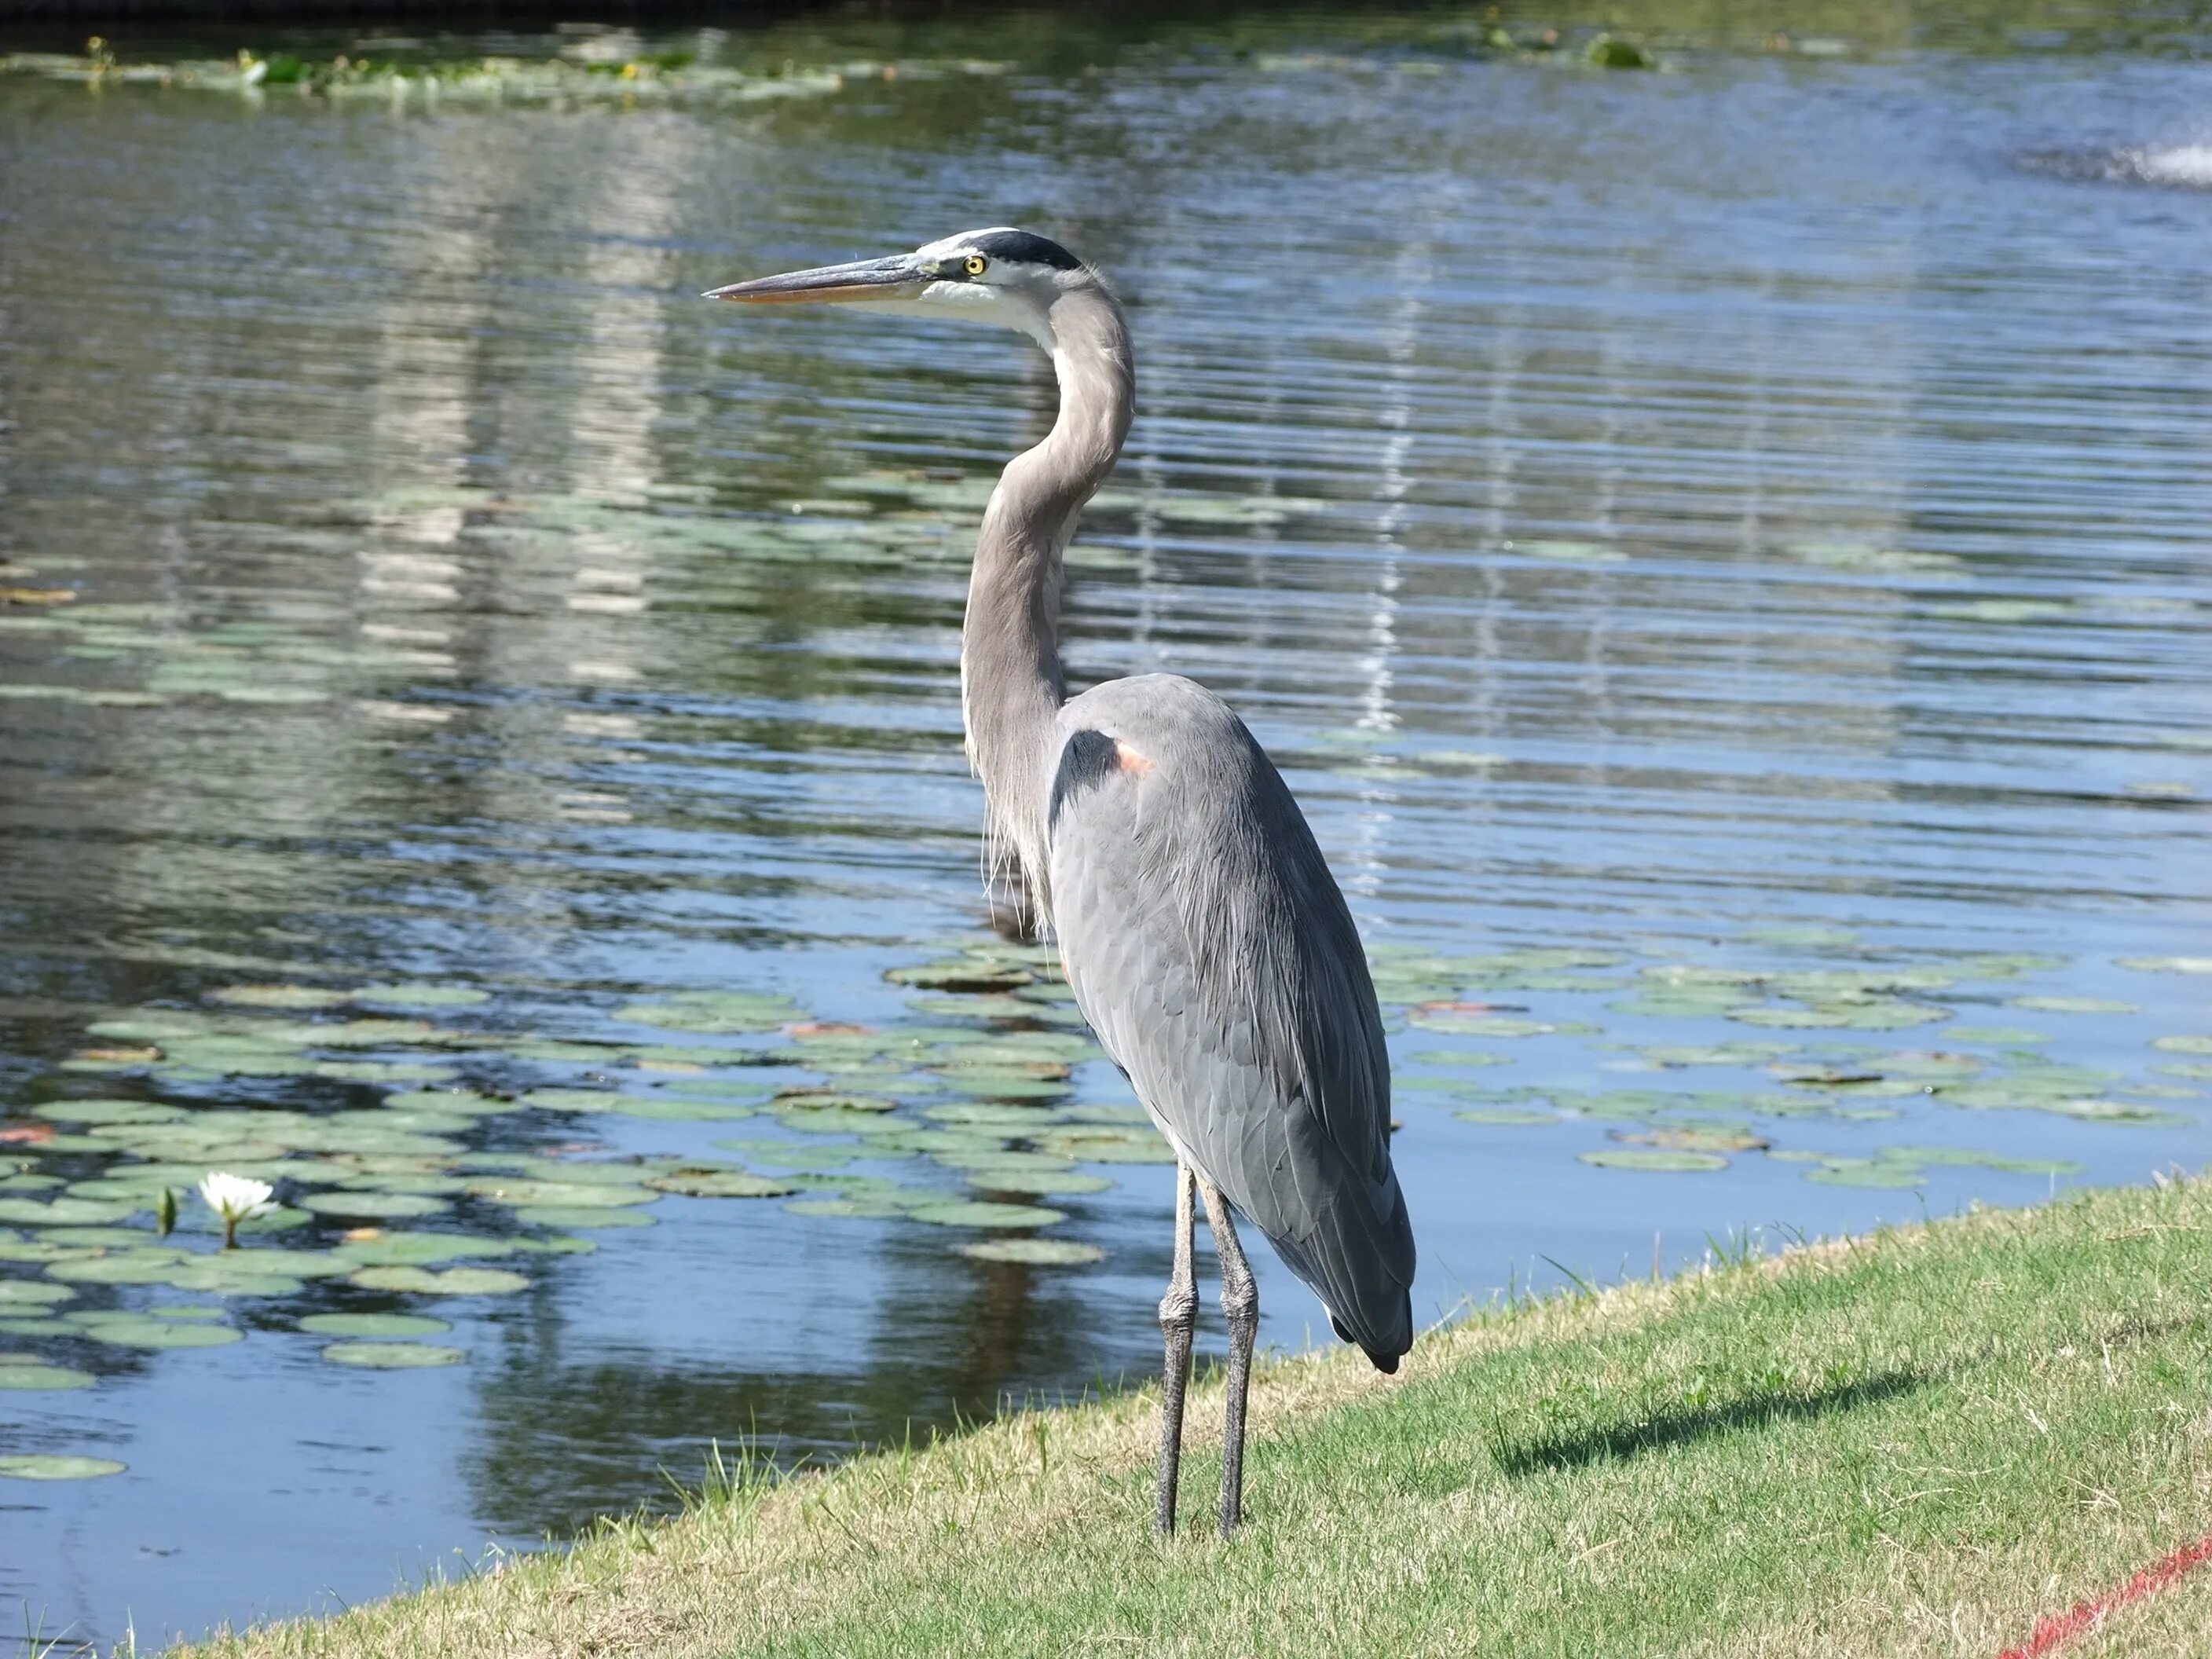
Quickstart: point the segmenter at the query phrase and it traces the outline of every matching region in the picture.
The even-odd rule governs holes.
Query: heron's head
[[[708,291],[703,297],[751,303],[840,303],[872,309],[933,314],[994,323],[1020,330],[1051,348],[1050,307],[1068,290],[1101,286],[1097,274],[1055,241],[1017,228],[1000,227],[962,233],[889,258],[826,266],[741,282]]]

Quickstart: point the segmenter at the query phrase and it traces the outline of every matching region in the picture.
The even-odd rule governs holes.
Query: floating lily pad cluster
[[[2048,1059],[2045,1030],[1956,1013],[1954,1001],[1991,1002],[1990,990],[2063,965],[2048,957],[1988,953],[1884,959],[1847,930],[1791,927],[1745,931],[1736,945],[1784,950],[1801,960],[1775,968],[1737,961],[1634,963],[1626,952],[1543,949],[1474,957],[1378,951],[1373,969],[1379,994],[1405,1021],[1395,1095],[1403,1108],[1441,1107],[1462,1121],[1502,1131],[1608,1124],[1607,1144],[1577,1149],[1578,1159],[1598,1168],[1682,1172],[1721,1170],[1736,1153],[1770,1151],[1778,1121],[1877,1121],[1932,1107],[2041,1111],[2080,1121],[2166,1127],[2192,1121],[2172,1105],[2200,1096],[2190,1085],[2212,1073],[2186,1060],[2159,1065],[2149,1079]],[[2072,1166],[1963,1152],[1920,1161],[1808,1154],[1808,1177],[1832,1185],[1917,1186],[1931,1163],[2026,1175],[2074,1173]],[[1589,1044],[1607,1069],[1654,1072],[1730,1070],[1765,1074],[1752,1086],[1677,1088],[1571,1085],[1557,1046],[1528,1041],[1599,1034]],[[2009,1009],[2093,1020],[2139,1012],[2124,1000],[2029,992],[2006,998]],[[1773,1036],[1692,1042],[1633,1040],[1638,1022],[1714,1022],[1766,1028]],[[1562,992],[1602,995],[1603,1026],[1563,1012]],[[2182,1034],[2154,1039],[2153,1049],[2172,1055],[2212,1051],[2212,1038]],[[1540,1048],[1542,1082],[1493,1073]],[[1480,1039],[1482,1048],[1410,1047],[1412,1038]],[[2148,971],[2189,971],[2169,958],[2123,963]],[[1886,1043],[1826,1036],[1825,1032],[1899,1033]],[[1803,965],[1806,951],[1832,958],[1820,966]]]
[[[1883,1188],[1910,1188],[1923,1185],[1929,1167],[1978,1168],[2014,1174],[2053,1177],[2081,1173],[2081,1165],[2069,1160],[2006,1156],[1967,1149],[1936,1147],[1888,1146],[1869,1156],[1833,1155],[1801,1150],[1776,1152],[1777,1158],[1810,1164],[1808,1179],[1824,1184]]]
[[[1133,1103],[1076,1099],[1073,1069],[1097,1056],[1049,951],[966,940],[941,956],[892,971],[915,1006],[913,1019],[881,1029],[814,1019],[787,997],[763,992],[680,992],[617,1003],[610,1018],[653,1041],[580,1041],[490,1030],[492,993],[449,982],[217,985],[198,1005],[94,1018],[56,1086],[106,1090],[38,1100],[0,1122],[0,1335],[53,1343],[57,1353],[12,1361],[0,1377],[22,1391],[89,1387],[100,1366],[66,1364],[71,1354],[224,1346],[244,1334],[225,1309],[238,1298],[311,1300],[297,1323],[326,1363],[374,1370],[438,1369],[465,1361],[465,1347],[422,1340],[448,1328],[416,1306],[526,1293],[537,1257],[592,1249],[593,1235],[651,1223],[653,1207],[672,1201],[779,1199],[799,1218],[893,1220],[945,1228],[961,1253],[1000,1267],[1078,1267],[1103,1258],[1096,1244],[1036,1234],[1067,1219],[1055,1202],[1108,1191],[1114,1181],[1085,1167],[1172,1161],[1165,1144]],[[530,1126],[588,1121],[686,1123],[753,1120],[758,1127],[700,1155],[544,1152]],[[211,1170],[270,1183],[280,1201],[240,1227],[240,1249],[225,1250],[193,1187]]]
[[[875,1027],[815,1017],[792,997],[765,990],[677,990],[611,1000],[592,1037],[512,1031],[513,998],[452,981],[222,983],[193,1005],[104,1014],[41,1095],[0,1121],[0,1336],[30,1348],[0,1364],[0,1383],[27,1394],[82,1389],[125,1357],[237,1343],[240,1298],[295,1304],[291,1322],[323,1363],[370,1371],[447,1369],[468,1357],[435,1310],[529,1292],[542,1258],[587,1250],[679,1206],[774,1200],[804,1224],[872,1223],[944,1228],[949,1248],[994,1270],[1083,1267],[1103,1257],[1097,1244],[1057,1234],[1076,1201],[1111,1189],[1115,1165],[1171,1164],[1170,1147],[1113,1080],[1085,1026],[1050,949],[966,939],[888,971],[908,1013]],[[2017,986],[2054,963],[1990,955],[1886,960],[1840,930],[1790,927],[1722,942],[1734,954],[1789,953],[1789,964],[1639,960],[1635,951],[1541,946],[1463,955],[1381,947],[1371,965],[1397,1054],[1401,1109],[1441,1109],[1476,1130],[1557,1130],[1594,1170],[1705,1175],[1749,1155],[1797,1163],[1820,1184],[1909,1188],[1941,1167],[2056,1178],[2073,1164],[1939,1146],[1840,1152],[1790,1144],[1827,1124],[1880,1123],[1908,1109],[2031,1110],[2112,1125],[2174,1124],[2211,1069],[2212,1036],[2185,1031],[2157,1038],[2150,1078],[2049,1059],[2040,1027],[2129,1018],[2133,1005]],[[278,1199],[227,1251],[191,1188],[211,1169],[270,1183]],[[587,1137],[623,1126],[742,1125],[689,1152],[617,1154]],[[1560,1082],[1592,1065],[1645,1074],[1610,1087]],[[2143,972],[2197,972],[2193,958],[2130,962]]]
[[[589,40],[563,56],[532,59],[492,56],[428,61],[343,52],[322,59],[241,50],[230,58],[125,62],[96,40],[86,54],[24,52],[0,56],[0,74],[13,73],[105,89],[138,88],[251,96],[424,105],[437,108],[524,105],[734,106],[831,96],[857,84],[1001,75],[1011,66],[999,61],[974,59],[850,60],[763,74],[701,62],[691,51],[592,51],[602,42]]]
[[[68,602],[44,605],[34,611],[0,610],[0,637],[27,636],[46,641],[52,651],[52,677],[42,681],[0,683],[0,700],[49,702],[125,709],[159,707],[182,700],[282,707],[319,704],[391,678],[441,679],[454,672],[451,655],[415,641],[356,636],[342,617],[215,622],[199,619],[182,603],[165,601],[104,602],[65,588]]]

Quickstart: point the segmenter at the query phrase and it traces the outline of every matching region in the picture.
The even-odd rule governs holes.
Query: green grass
[[[1079,1410],[1022,1414],[923,1450],[863,1457],[833,1473],[780,1483],[730,1479],[672,1521],[611,1523],[575,1548],[319,1622],[276,1626],[208,1644],[205,1654],[354,1656],[1086,1655],[1915,1656],[1995,1656],[2047,1613],[2109,1587],[2212,1524],[2212,1182],[2088,1194],[2036,1212],[1997,1212],[1481,1316],[1425,1339],[1395,1383],[1345,1352],[1270,1366],[1257,1382],[1246,1530],[1225,1544],[1206,1529],[1218,1458],[1203,1445],[1186,1465],[1185,1534],[1165,1545],[1148,1535],[1153,1400],[1139,1394]],[[2212,1653],[2212,1568],[2066,1648],[2100,1654]],[[1211,1430],[1218,1395],[1200,1389],[1194,1420]]]

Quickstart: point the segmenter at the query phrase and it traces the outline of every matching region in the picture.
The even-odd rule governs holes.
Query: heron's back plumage
[[[1338,1328],[1388,1370],[1411,1345],[1414,1240],[1389,1152],[1389,1069],[1381,1021],[1362,949],[1344,901],[1286,785],[1234,712],[1206,689],[1177,676],[1152,675],[1108,683],[1068,702],[1060,711],[1047,807],[1052,908],[1068,978],[1087,1019],[1180,1152],[1267,1237],[1286,1264],[1322,1297]]]

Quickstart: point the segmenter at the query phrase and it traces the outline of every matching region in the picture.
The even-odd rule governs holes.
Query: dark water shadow
[[[1512,1479],[1574,1468],[1686,1444],[1709,1436],[1784,1421],[1808,1421],[1902,1397],[1927,1386],[1937,1378],[1923,1370],[1893,1370],[1808,1394],[1770,1392],[1694,1408],[1663,1412],[1627,1422],[1521,1444],[1499,1443],[1495,1458],[1501,1471]]]

